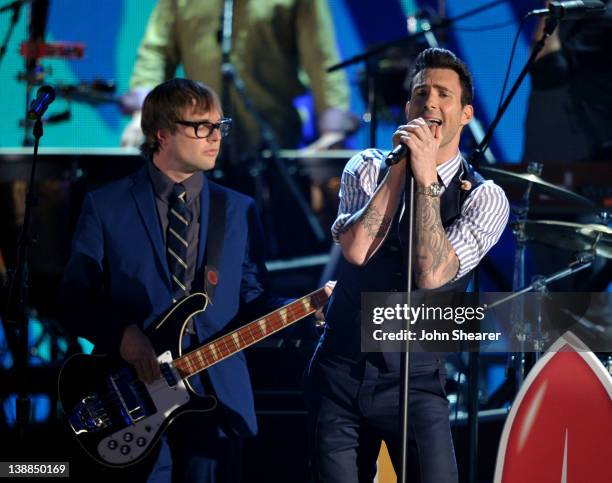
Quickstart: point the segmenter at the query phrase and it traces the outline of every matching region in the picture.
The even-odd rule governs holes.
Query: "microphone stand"
[[[413,42],[421,37],[425,37],[429,41],[433,31],[450,27],[454,23],[465,18],[467,18],[505,2],[505,0],[495,0],[488,3],[465,12],[453,18],[445,18],[438,21],[433,24],[427,23],[420,32],[406,36],[396,40],[383,43],[364,52],[332,66],[326,70],[331,73],[335,71],[363,61],[366,61],[366,75],[368,79],[368,93],[367,106],[370,116],[370,127],[369,132],[370,146],[376,146],[376,132],[378,124],[378,96],[377,92],[378,74],[378,63],[374,60],[379,54],[383,54],[387,49],[408,43]]]
[[[409,420],[409,393],[410,381],[409,374],[410,362],[409,358],[410,354],[410,342],[408,337],[404,342],[404,349],[401,354],[400,367],[400,418],[401,452],[400,469],[398,482],[407,482],[408,470],[408,442]],[[412,265],[414,228],[414,198],[415,184],[414,177],[410,168],[409,153],[406,157],[405,201],[405,207],[408,218],[408,232],[406,240],[407,245],[406,250],[407,255],[406,262],[407,277],[406,290],[406,301],[407,307],[411,307],[412,277]],[[408,320],[406,329],[410,329]]]
[[[44,80],[44,69],[40,66],[38,58],[26,58],[25,63],[26,96],[25,102],[24,138],[23,146],[31,146],[34,144],[29,134],[29,129],[32,124],[28,117],[28,111],[31,99],[31,91],[33,86],[42,84]],[[30,42],[45,41],[46,29],[48,18],[48,13],[50,0],[31,0],[30,15],[28,29],[28,39]]]
[[[546,20],[542,36],[534,46],[530,56],[496,114],[496,115],[480,143],[474,150],[470,156],[469,161],[475,168],[479,167],[484,156],[484,152],[488,149],[494,131],[504,114],[522,82],[531,69],[538,55],[543,48],[547,39],[553,32],[558,24],[559,20],[551,17]]]
[[[495,0],[452,18],[443,18],[429,29],[418,33],[409,35],[396,40],[383,43],[373,48],[330,67],[326,70],[329,72],[344,68],[359,62],[364,61],[378,54],[382,54],[386,50],[391,47],[398,46],[404,43],[411,42],[418,38],[427,34],[432,30],[436,30],[450,27],[453,23],[481,12],[506,2],[506,0]]]
[[[3,319],[7,321],[7,328],[17,331],[17,350],[12,352],[15,356],[15,370],[18,393],[16,401],[16,424],[19,437],[19,448],[21,457],[27,460],[28,442],[27,428],[30,420],[30,400],[28,394],[29,383],[28,378],[28,320],[26,312],[26,307],[28,288],[27,251],[31,242],[29,236],[32,208],[35,202],[35,175],[38,158],[39,141],[43,134],[42,122],[39,116],[35,121],[33,130],[34,140],[34,147],[28,191],[25,200],[25,210],[23,223],[18,243],[18,248],[15,271],[10,274],[7,306],[5,315]]]
[[[535,45],[523,69],[517,78],[484,136],[469,158],[469,162],[477,169],[485,157],[485,153],[490,144],[493,133],[525,77],[533,65],[539,53],[543,48],[547,39],[558,25],[558,19],[548,18],[546,22],[542,36]],[[469,357],[469,371],[470,375],[468,386],[468,421],[469,443],[468,466],[468,482],[473,483],[477,482],[478,456],[478,413],[479,409],[478,376],[480,361],[480,353],[470,352]],[[524,272],[524,244],[520,244],[520,273]],[[477,294],[480,290],[479,275],[479,268],[477,268],[475,278],[475,290]],[[517,261],[515,261],[515,280],[517,269]],[[520,364],[523,359],[523,355],[519,354]],[[518,289],[516,283],[514,289]]]

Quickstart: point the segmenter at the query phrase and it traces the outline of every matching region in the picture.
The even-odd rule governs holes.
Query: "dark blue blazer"
[[[155,202],[153,187],[145,167],[134,174],[107,185],[86,195],[74,237],[70,260],[66,268],[61,293],[65,310],[63,321],[74,333],[93,341],[98,352],[117,352],[125,326],[135,323],[145,328],[172,304],[172,289],[161,226]],[[225,229],[223,249],[218,269],[219,279],[213,302],[196,320],[198,337],[204,340],[225,329],[235,320],[241,310],[240,318],[247,314],[257,315],[269,307],[261,308],[266,278],[262,231],[253,199],[205,180],[200,197],[200,227],[196,274],[193,291],[202,290],[203,284],[206,243],[208,231],[215,228],[215,213],[209,212],[211,190],[222,193],[226,197]],[[251,386],[244,355],[239,353],[209,368],[208,375],[218,399],[229,412],[234,429],[241,435],[255,434],[257,428]],[[251,320],[240,320],[240,325]]]

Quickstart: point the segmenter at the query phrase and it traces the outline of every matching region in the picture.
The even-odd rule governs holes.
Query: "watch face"
[[[437,183],[432,183],[429,188],[432,196],[439,196],[441,192],[441,186],[440,184],[436,182]]]

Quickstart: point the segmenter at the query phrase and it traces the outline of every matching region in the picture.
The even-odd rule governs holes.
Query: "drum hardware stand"
[[[516,391],[520,388],[528,371],[527,350],[526,344],[533,341],[532,335],[528,333],[527,327],[524,323],[524,307],[522,299],[518,299],[513,302],[511,313],[511,322],[516,337],[520,344],[520,352],[509,353],[506,369],[507,380]],[[520,203],[511,209],[517,218],[513,226],[513,235],[515,239],[515,251],[512,289],[514,293],[519,294],[525,293],[521,289],[525,284],[525,257],[527,240],[525,225],[530,209],[530,199],[533,183],[528,182]],[[532,283],[528,288],[527,292],[533,290],[545,293],[547,284],[558,279],[545,280],[541,276],[537,276],[532,279]],[[529,174],[541,176],[543,167],[542,163],[530,162],[527,168]],[[535,361],[539,358],[538,351],[535,347]],[[538,341],[538,345],[542,345],[542,341]],[[572,272],[561,277],[569,276]]]
[[[527,239],[525,231],[525,222],[528,217],[530,206],[530,197],[533,184],[530,181],[527,185],[520,204],[512,208],[516,216],[516,221],[513,227],[513,233],[515,240],[515,251],[512,290],[516,291],[525,285],[525,256]],[[526,370],[526,364],[525,351],[522,350],[518,353],[513,353],[509,355],[507,367],[507,377],[515,377],[515,383],[517,390],[521,386],[525,376]],[[518,341],[521,341],[521,349],[527,337],[523,330],[523,326],[522,321],[524,313],[524,308],[522,304],[522,300],[517,300],[512,307],[511,316],[512,326],[516,328]],[[543,168],[542,163],[530,162],[527,169],[530,174],[540,176]]]
[[[538,303],[538,309],[535,333],[530,333],[525,323],[519,322],[516,326],[513,318],[517,301],[522,309],[522,299],[514,301],[511,316],[512,325],[514,329],[512,333],[519,341],[522,351],[517,353],[513,353],[507,365],[506,381],[495,392],[489,399],[487,408],[496,407],[505,402],[519,389],[518,383],[521,379],[518,373],[520,369],[524,369],[526,349],[531,349],[535,355],[535,362],[539,359],[549,335],[541,332],[542,303]],[[541,295],[537,298],[540,302],[547,293],[547,287],[550,283],[560,280],[591,267],[595,257],[593,252],[584,252],[577,255],[575,260],[565,268],[547,277],[539,275],[533,277],[531,284],[509,295],[490,304],[485,304],[486,311],[513,300],[528,292],[537,292]],[[523,378],[526,374],[520,374]]]
[[[526,293],[534,291],[539,292],[543,294],[547,293],[547,286],[551,283],[562,279],[572,275],[590,267],[595,257],[594,252],[585,252],[577,254],[575,260],[569,264],[566,268],[558,271],[547,277],[539,275],[534,277],[531,284],[509,295],[490,304],[485,304],[484,309],[487,311],[512,300]],[[525,340],[529,339],[525,334]]]

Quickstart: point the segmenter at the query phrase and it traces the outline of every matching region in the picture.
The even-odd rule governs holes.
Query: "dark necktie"
[[[188,230],[192,219],[192,215],[191,211],[187,205],[186,192],[183,184],[175,184],[173,190],[170,200],[168,216],[168,226],[166,239],[167,247],[167,256],[170,273],[172,281],[173,293],[173,301],[177,301],[187,295],[186,276],[188,266],[187,262],[188,242]]]

